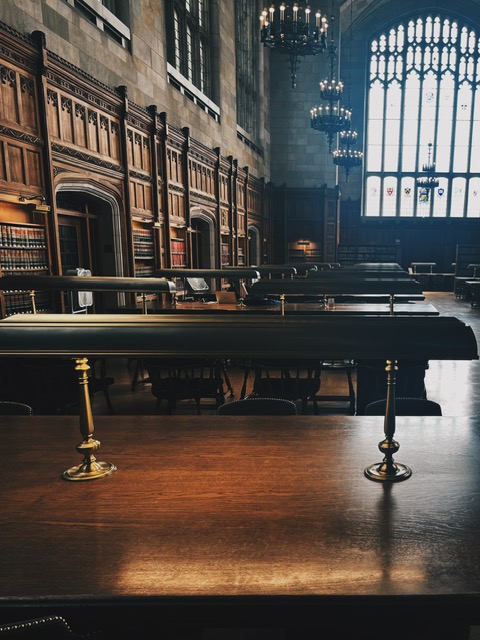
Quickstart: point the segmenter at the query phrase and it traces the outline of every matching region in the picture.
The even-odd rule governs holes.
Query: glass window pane
[[[468,217],[476,218],[480,218],[480,178],[471,178],[469,182],[468,201]]]
[[[382,157],[383,147],[379,145],[369,145],[368,161],[367,170],[370,171],[380,171],[382,166]]]
[[[414,179],[410,177],[406,177],[401,180],[400,208],[400,216],[406,216],[410,217],[414,214],[415,194],[415,188]]]
[[[454,178],[452,182],[452,195],[450,211],[450,217],[463,217],[464,206],[465,202],[465,196],[466,180],[463,178]]]
[[[439,187],[433,190],[433,217],[446,217],[447,213],[448,191],[448,180],[444,178],[439,178]]]
[[[475,106],[472,131],[471,158],[470,172],[480,173],[480,89],[477,88],[475,95]]]
[[[450,170],[450,160],[452,144],[452,131],[453,119],[454,97],[454,82],[453,75],[449,73],[442,78],[440,85],[438,116],[438,127],[439,135],[437,141],[436,157],[435,158],[437,171],[442,172],[446,172]]]
[[[420,146],[423,147],[434,141],[435,137],[436,108],[437,104],[437,77],[432,73],[428,73],[424,79],[421,102],[420,119]]]
[[[377,82],[371,87],[369,94],[369,119],[373,120],[378,119],[383,121],[384,113],[384,91],[382,86]]]
[[[382,216],[386,217],[389,216],[396,216],[397,185],[397,178],[389,176],[384,179],[383,189],[383,193]]]
[[[410,73],[407,79],[405,90],[405,103],[403,117],[403,137],[402,160],[401,171],[414,171],[416,167],[416,157],[418,126],[418,115],[420,95],[420,89],[419,76],[415,73]]]
[[[366,195],[364,207],[364,212],[366,216],[380,216],[380,179],[377,177],[371,177],[367,179],[365,195]]]

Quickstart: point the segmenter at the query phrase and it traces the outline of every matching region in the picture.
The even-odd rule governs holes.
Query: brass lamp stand
[[[35,290],[30,290],[29,293],[30,299],[32,306],[32,313],[35,314],[37,313],[35,295],[36,295]]]
[[[399,482],[407,479],[412,475],[412,471],[408,466],[394,462],[393,455],[397,453],[400,445],[394,440],[395,426],[395,394],[396,372],[398,369],[397,362],[393,360],[387,360],[385,369],[387,373],[387,393],[384,423],[384,429],[385,439],[378,444],[380,452],[384,454],[383,462],[372,464],[364,470],[365,476],[371,480],[383,482],[384,481]]]
[[[83,456],[83,463],[68,469],[62,473],[63,479],[71,481],[80,481],[91,480],[104,477],[116,471],[116,466],[111,463],[97,461],[94,454],[100,447],[100,441],[93,439],[94,427],[93,418],[88,387],[88,372],[90,368],[88,364],[87,358],[75,358],[76,365],[74,369],[78,372],[79,392],[79,407],[80,429],[83,440],[76,447],[77,452]]]

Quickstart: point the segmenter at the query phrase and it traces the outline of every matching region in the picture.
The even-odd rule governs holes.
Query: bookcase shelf
[[[339,245],[337,250],[338,262],[343,266],[362,262],[387,263],[399,263],[399,247],[396,243],[391,245]]]
[[[47,275],[49,271],[46,233],[44,225],[5,223],[1,222],[0,227],[0,267],[2,274],[9,275]],[[23,313],[34,313],[30,292],[22,291],[2,291],[0,300],[1,312],[2,317]],[[50,295],[46,292],[36,292],[35,297],[35,308],[38,313],[51,311],[51,302]]]
[[[154,275],[155,267],[155,258],[154,247],[153,230],[151,226],[148,228],[143,228],[137,227],[133,229],[133,239],[135,266],[135,275],[139,277],[151,277]]]
[[[171,238],[171,250],[172,268],[181,267],[186,267],[186,251],[185,240],[181,238]]]

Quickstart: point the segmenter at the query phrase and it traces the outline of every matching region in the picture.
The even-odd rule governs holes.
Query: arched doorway
[[[249,265],[261,265],[262,263],[260,236],[260,233],[258,228],[254,226],[249,226],[248,229],[248,257],[247,257]]]
[[[216,261],[215,256],[215,224],[214,217],[210,212],[197,208],[191,210],[190,220],[191,218],[191,232],[192,268],[215,268]]]
[[[120,228],[120,208],[117,199],[93,183],[77,182],[63,182],[57,187],[58,242],[60,266],[60,273],[64,275],[78,268],[89,270],[93,275],[106,276],[120,276],[125,274],[124,260]],[[103,311],[108,308],[125,304],[125,294],[103,293],[95,296],[94,307],[95,311]],[[72,305],[65,299],[66,309]]]

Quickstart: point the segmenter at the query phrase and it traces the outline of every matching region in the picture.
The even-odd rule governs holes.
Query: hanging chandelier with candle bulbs
[[[342,167],[345,171],[345,181],[348,182],[350,170],[355,167],[361,166],[363,159],[363,152],[351,148],[357,144],[358,132],[352,129],[348,130],[339,132],[340,146],[339,148],[333,151],[333,161],[335,165]]]
[[[425,174],[425,177],[417,178],[416,184],[420,191],[419,196],[421,202],[428,202],[430,193],[432,191],[439,186],[439,181],[436,175],[436,164],[432,160],[432,155],[433,145],[430,141],[428,145],[428,153],[427,162],[422,166],[422,170]]]
[[[342,106],[340,102],[342,98],[344,86],[342,82],[335,79],[336,47],[332,39],[328,48],[329,64],[329,77],[320,82],[320,96],[324,103],[316,106],[311,109],[311,128],[326,133],[330,154],[332,151],[333,140],[336,134],[340,132],[349,130],[351,126],[351,110]]]
[[[322,15],[319,9],[314,10],[305,2],[273,2],[269,8],[265,8],[260,16],[261,28],[261,41],[266,47],[288,56],[291,74],[291,87],[296,88],[296,79],[301,58],[310,55],[315,55],[326,50],[326,43],[328,24],[326,17]]]

